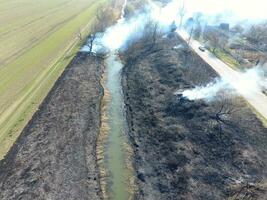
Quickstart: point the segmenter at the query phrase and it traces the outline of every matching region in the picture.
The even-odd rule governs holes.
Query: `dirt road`
[[[266,120],[267,118],[267,96],[262,93],[261,91],[251,88],[246,88],[246,90],[244,90],[240,89],[240,84],[242,84],[241,73],[240,73],[236,71],[220,60],[214,56],[211,52],[207,51],[204,52],[199,49],[200,46],[202,46],[198,41],[191,39],[190,44],[191,48],[207,63],[222,77],[226,80],[232,85],[232,87],[236,89],[240,95],[241,95],[248,101],[250,105],[254,107],[256,111],[262,115]],[[187,33],[183,31],[179,30],[177,32],[183,39],[187,41],[189,37]]]

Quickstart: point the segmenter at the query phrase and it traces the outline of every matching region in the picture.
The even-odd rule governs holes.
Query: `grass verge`
[[[229,66],[236,70],[240,70],[239,69],[240,64],[230,55],[223,51],[218,49],[217,49],[214,51],[215,52],[211,51],[214,55],[225,63]]]

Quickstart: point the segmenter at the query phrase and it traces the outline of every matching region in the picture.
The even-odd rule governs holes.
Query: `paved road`
[[[244,88],[240,87],[244,80],[244,79],[241,78],[241,73],[236,71],[223,62],[217,58],[211,53],[208,51],[203,52],[198,48],[202,45],[197,41],[192,39],[190,42],[190,45],[193,50],[207,63],[222,77],[236,89],[240,95],[242,95],[250,104],[250,105],[254,107],[256,111],[262,115],[266,120],[267,118],[267,96],[262,93],[261,91],[251,87]],[[184,31],[178,30],[177,32],[183,39],[187,41],[189,37],[188,34]]]

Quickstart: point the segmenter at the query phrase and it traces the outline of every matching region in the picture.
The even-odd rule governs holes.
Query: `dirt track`
[[[100,61],[85,54],[79,53],[74,59],[64,72],[42,104],[37,112],[34,116],[4,160],[0,161],[0,200],[26,200],[47,199],[60,200],[65,199],[72,200],[77,199],[82,200],[86,199],[95,200],[100,199],[100,195],[98,173],[96,166],[96,141],[99,130],[100,112],[100,102],[103,93],[102,88],[99,82],[102,74],[102,66]]]

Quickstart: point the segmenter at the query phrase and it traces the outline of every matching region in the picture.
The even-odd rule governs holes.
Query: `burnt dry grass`
[[[0,199],[6,200],[57,199],[89,199],[91,200],[100,199],[100,190],[98,176],[98,171],[96,165],[96,141],[99,130],[100,116],[100,102],[103,94],[103,90],[99,82],[102,74],[102,61],[83,53],[78,53],[66,69],[40,107],[4,160],[0,161]]]
[[[205,200],[224,199],[265,199],[266,195],[267,150],[265,147],[267,143],[267,130],[246,105],[242,98],[220,95],[215,101],[207,102],[200,100],[194,102],[184,98],[180,95],[173,95],[178,90],[182,90],[207,83],[218,75],[196,55],[175,35],[170,35],[167,39],[158,39],[149,49],[147,43],[140,41],[131,45],[124,55],[125,65],[123,72],[123,87],[125,99],[127,118],[129,126],[129,137],[134,150],[134,163],[139,191],[136,195],[136,199],[201,199]],[[179,45],[178,49],[172,48]]]

